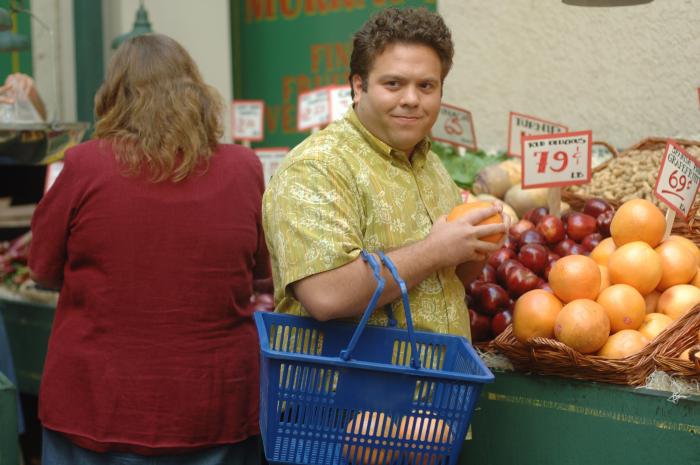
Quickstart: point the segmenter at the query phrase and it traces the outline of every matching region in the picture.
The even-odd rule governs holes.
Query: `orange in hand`
[[[475,209],[491,207],[493,203],[484,201],[475,201],[477,202],[464,203],[454,208],[447,217],[447,221],[453,221],[467,213]],[[479,225],[494,224],[503,223],[502,215],[496,214],[487,218],[478,224]],[[480,237],[480,240],[495,243],[499,243],[505,234],[501,233],[500,234],[496,234]]]

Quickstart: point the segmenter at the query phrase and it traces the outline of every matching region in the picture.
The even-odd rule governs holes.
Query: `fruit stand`
[[[16,388],[8,379],[4,374],[0,373],[0,425],[3,425],[0,429],[0,464],[12,464],[19,463],[19,447],[17,427],[17,413]]]
[[[554,377],[507,372],[496,372],[496,383],[485,386],[472,422],[474,440],[465,442],[460,459],[460,464],[501,465],[521,464],[526,465],[553,464],[559,465],[622,464],[646,464],[657,463],[693,465],[700,464],[700,397],[681,399],[676,403],[668,401],[669,393],[602,383],[586,382]]]

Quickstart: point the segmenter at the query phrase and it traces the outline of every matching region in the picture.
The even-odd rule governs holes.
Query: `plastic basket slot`
[[[307,328],[285,325],[278,325],[272,324],[270,327],[269,339],[272,350],[290,353],[300,353],[312,355],[321,355],[323,348],[323,342],[324,336],[323,332],[313,328]]]
[[[435,393],[436,383],[433,381],[419,379],[416,380],[414,392],[413,401],[414,404],[423,405],[432,405],[434,401],[434,397]]]
[[[362,410],[352,410],[349,415],[347,423],[344,427],[343,444],[343,456],[349,464],[355,463],[359,464],[374,463],[394,463],[392,457],[398,458],[398,452],[396,448],[398,436],[398,430],[389,415],[381,412]],[[370,460],[371,456],[375,456],[375,460]]]
[[[444,366],[446,351],[446,346],[443,344],[435,344],[417,343],[418,353],[419,358],[422,367],[434,370],[442,370]],[[410,342],[405,340],[395,339],[393,344],[392,353],[392,358],[391,363],[394,365],[409,367],[411,359],[412,349]]]

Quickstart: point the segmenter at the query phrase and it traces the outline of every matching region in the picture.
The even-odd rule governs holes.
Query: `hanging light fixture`
[[[5,8],[0,8],[0,31],[6,31],[12,29],[13,24],[10,12]]]
[[[153,32],[148,18],[148,14],[144,6],[144,0],[141,0],[139,8],[136,13],[135,20],[132,31],[119,35],[113,40],[111,45],[112,49],[116,49],[127,39],[144,34]]]
[[[0,8],[0,52],[7,52],[24,51],[30,49],[30,41],[29,37],[22,34],[19,34],[13,31],[13,22],[12,15],[17,12],[22,10],[19,8],[12,2],[9,10],[5,8]]]

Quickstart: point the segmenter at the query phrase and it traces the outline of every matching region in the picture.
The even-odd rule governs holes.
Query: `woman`
[[[29,264],[36,282],[61,289],[42,379],[39,415],[45,430],[43,464],[223,464],[254,463],[258,458],[258,342],[249,304],[254,280],[270,277],[269,262],[261,225],[261,198],[264,187],[261,163],[250,149],[216,143],[222,133],[220,96],[203,82],[196,65],[182,46],[166,36],[154,34],[131,38],[116,51],[95,102],[96,138],[67,152],[63,171],[37,208],[32,222],[33,240]]]

